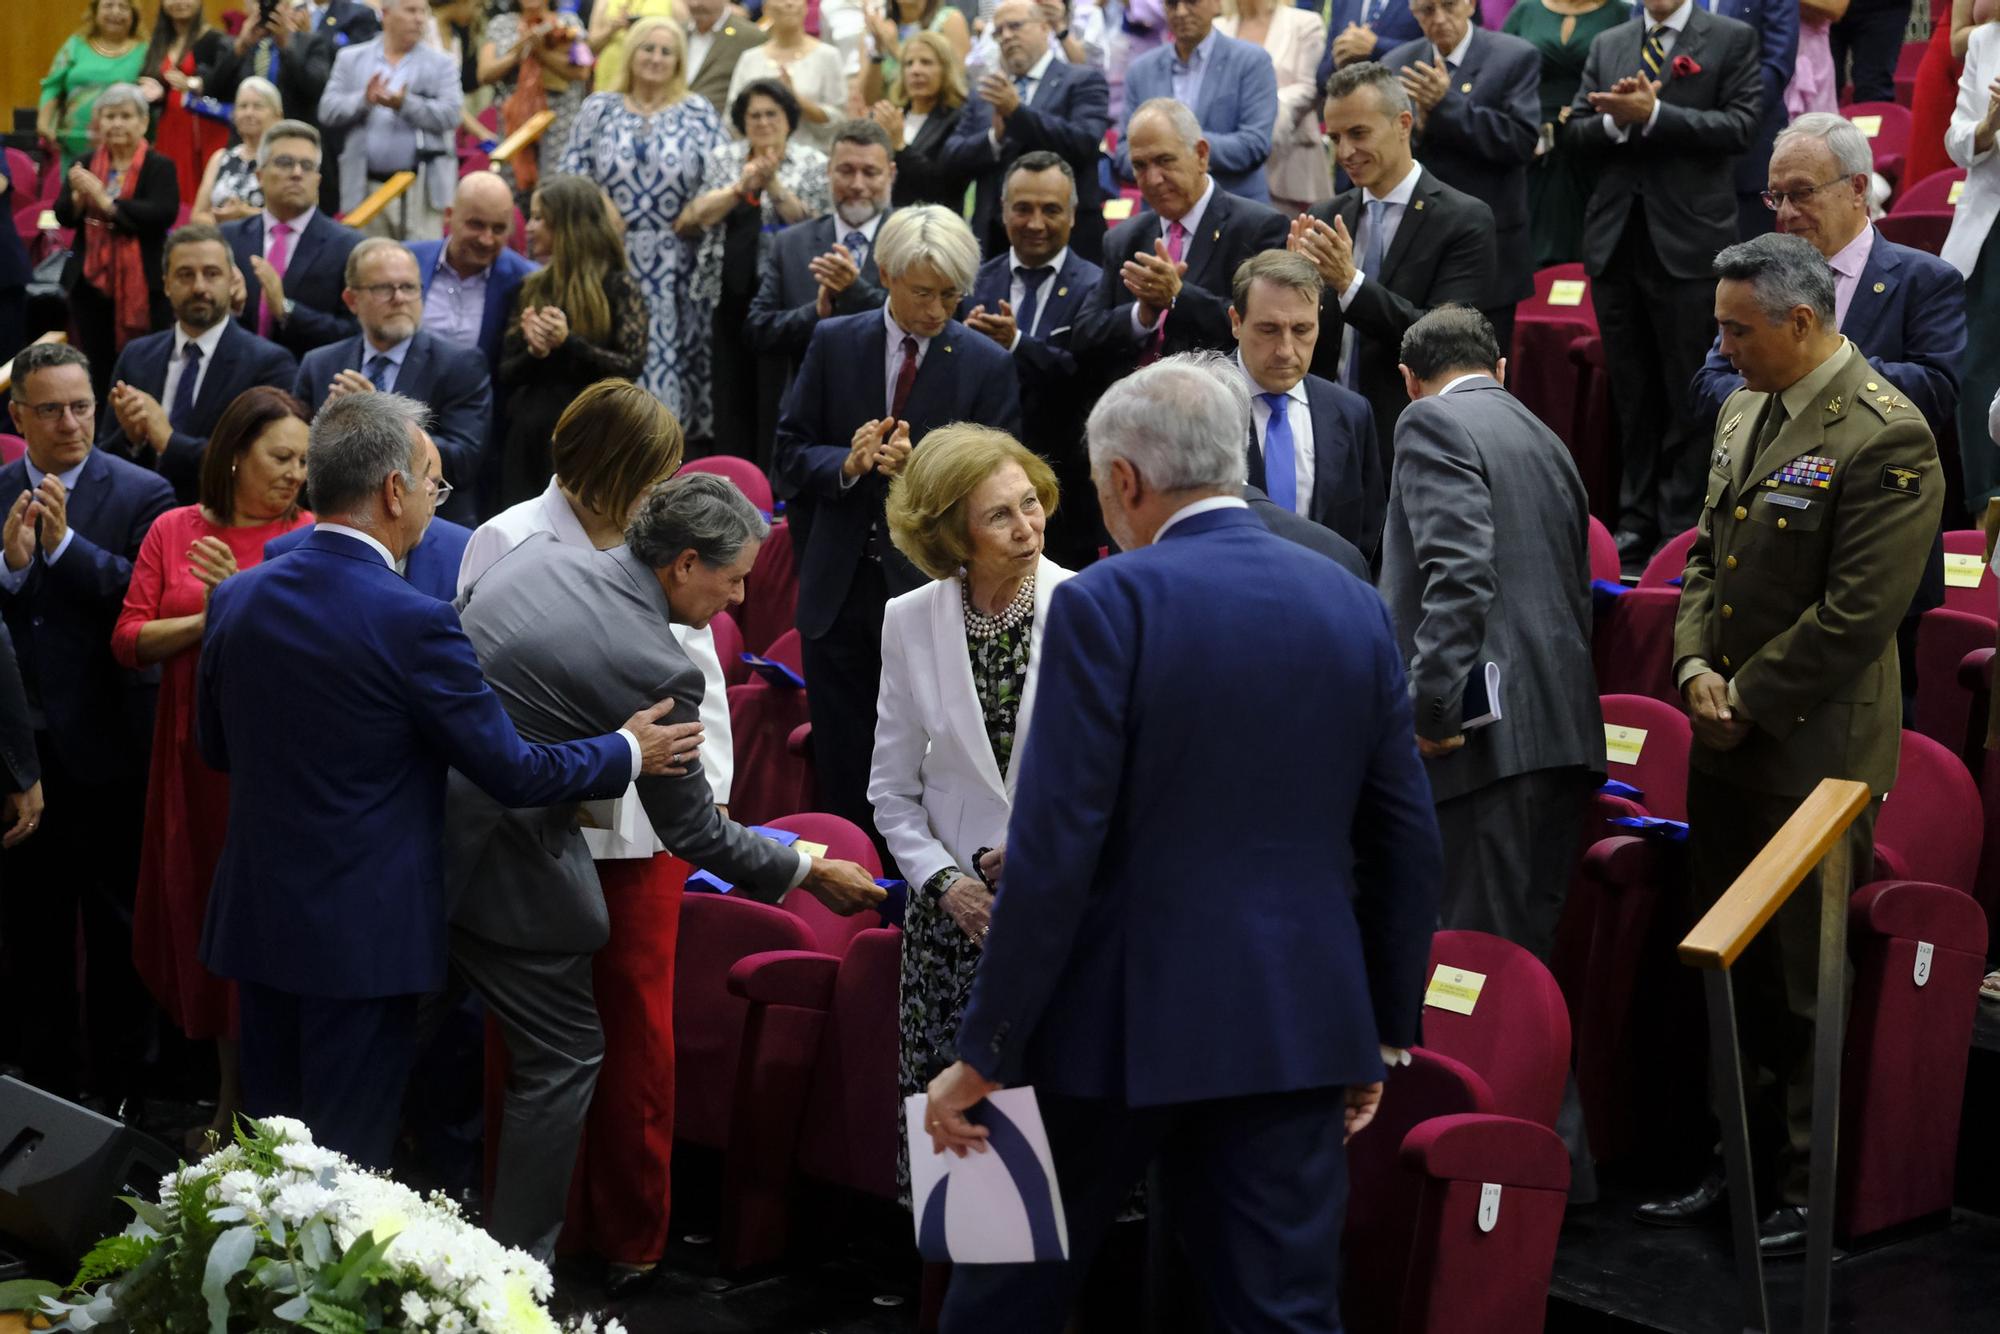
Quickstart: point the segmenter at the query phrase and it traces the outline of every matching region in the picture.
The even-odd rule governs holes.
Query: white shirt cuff
[[[798,887],[811,872],[813,860],[810,854],[795,848],[799,863],[787,887],[788,889]]]
[[[17,592],[23,587],[32,564],[32,559],[29,565],[25,565],[18,570],[10,569],[0,562],[0,589],[12,593]]]
[[[996,158],[1001,154],[1001,142],[1000,138],[994,131],[989,128],[986,136]]]
[[[1381,1058],[1385,1066],[1392,1070],[1401,1066],[1409,1066],[1412,1062],[1412,1058],[1408,1049],[1398,1048],[1378,1044]]]
[[[1365,281],[1366,275],[1363,271],[1356,269],[1348,285],[1339,293],[1337,298],[1340,309],[1344,312],[1358,293]]]
[[[1643,128],[1642,134],[1649,135],[1656,123],[1662,104],[1660,100],[1656,97],[1653,107]]]
[[[1023,337],[1023,332],[1017,324],[1016,332],[1007,349],[1011,355],[1018,347]],[[1136,303],[1135,305],[1135,320],[1136,318]]]
[[[53,566],[60,559],[71,543],[76,531],[72,528],[66,528],[63,537],[54,551],[44,556],[44,565]]]
[[[630,780],[636,780],[643,772],[643,752],[636,734],[628,728],[620,728],[618,734],[626,739],[631,752],[631,769]]]
[[[1142,339],[1157,331],[1169,312],[1163,310],[1155,322],[1149,325],[1140,318],[1139,311],[1140,302],[1135,301],[1132,303],[1130,324],[1136,335]]]
[[[1629,135],[1628,129],[1617,124],[1609,113],[1602,113],[1601,120],[1605,133],[1613,142],[1622,143],[1628,139]]]

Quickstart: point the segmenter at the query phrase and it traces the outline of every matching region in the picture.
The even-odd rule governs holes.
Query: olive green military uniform
[[[1896,632],[1917,588],[1942,514],[1943,480],[1933,435],[1921,415],[1844,339],[1839,352],[1778,396],[1739,389],[1719,414],[1699,532],[1685,570],[1675,632],[1676,679],[1682,683],[1705,669],[1727,678],[1732,709],[1753,726],[1741,744],[1725,753],[1693,743],[1688,797],[1691,862],[1697,908],[1713,904],[1823,778],[1864,780],[1879,799],[1895,781],[1900,738],[1901,694]],[[1784,1125],[1776,1175],[1781,1204],[1806,1202],[1819,896],[1816,875],[1804,883],[1735,967],[1745,1059],[1755,1069],[1769,1070],[1782,1106],[1753,1107],[1767,1126]],[[1875,804],[1853,824],[1846,843],[1857,881],[1870,874]]]

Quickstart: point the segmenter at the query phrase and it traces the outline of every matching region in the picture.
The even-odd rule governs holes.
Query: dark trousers
[[[1509,304],[1487,309],[1482,312],[1493,327],[1500,356],[1506,358],[1512,357],[1512,337],[1515,324],[1516,304]]]
[[[875,826],[867,789],[871,767],[881,668],[881,638],[887,592],[882,566],[877,560],[862,559],[835,620],[822,636],[803,639],[802,657],[812,729],[812,752],[819,792],[820,809],[846,818],[872,834]]]
[[[1902,50],[1912,8],[1912,0],[1862,0],[1850,6],[1845,16],[1829,29],[1829,43],[1837,84],[1844,72],[1852,86],[1852,97],[1842,97],[1843,102],[1889,102],[1895,100],[1895,71]]]
[[[1446,891],[1441,916],[1444,929],[1478,931],[1503,937],[1547,961],[1576,859],[1587,797],[1597,782],[1594,776],[1581,767],[1560,767],[1510,776],[1437,804],[1436,811],[1445,859]]]
[[[1656,255],[1646,224],[1643,202],[1635,200],[1613,261],[1591,284],[1622,441],[1619,530],[1633,532],[1655,544],[1691,527],[1697,517],[1712,422],[1701,420],[1690,408],[1689,387],[1714,337],[1712,279],[1674,277]]]
[[[1733,976],[1756,1177],[1775,1184],[1776,1200],[1759,1200],[1760,1211],[1782,1204],[1804,1205],[1807,1201],[1817,989],[1820,878],[1817,869],[1797,889],[1734,965]],[[1697,914],[1712,906],[1797,808],[1803,798],[1754,791],[1693,771],[1688,784],[1689,847],[1693,894]],[[1872,874],[1873,828],[1881,804],[1872,801],[1850,827],[1846,840],[1854,883],[1865,881]]]
[[[5,1012],[6,1051],[21,1064],[30,1082],[67,1098],[86,1092],[117,1099],[136,1092],[145,1037],[157,1013],[132,963],[132,913],[144,819],[144,777],[106,781],[77,774],[64,764],[45,730],[35,734],[46,806],[39,829],[0,858],[0,952],[11,993]],[[81,923],[84,965],[80,998],[77,940]]]
[[[1218,1327],[1245,1333],[1338,1334],[1338,1251],[1347,1195],[1342,1089],[1323,1088],[1137,1109],[1106,1100],[1069,1098],[1045,1092],[1039,1098],[1063,1201],[1071,1259],[1062,1264],[960,1265],[953,1270],[940,1328],[947,1334],[1058,1334],[1111,1223],[1157,1156],[1156,1183],[1165,1191],[1184,1252],[1197,1271]]]
[[[355,998],[305,996],[242,980],[239,984],[240,1040],[244,1109],[250,1117],[280,1115],[299,1119],[311,1129],[317,1144],[337,1150],[364,1167],[387,1170],[391,1162],[417,1043],[418,995]]]

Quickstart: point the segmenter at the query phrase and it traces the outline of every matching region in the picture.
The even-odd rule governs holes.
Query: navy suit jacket
[[[1740,194],[1758,193],[1768,187],[1768,166],[1775,137],[1789,120],[1783,96],[1794,75],[1799,41],[1799,6],[1786,0],[1719,0],[1711,6],[1714,13],[1743,22],[1756,29],[1760,44],[1760,65],[1762,96],[1762,122],[1750,147],[1738,158],[1735,189]]]
[[[1377,38],[1374,49],[1367,58],[1380,61],[1399,44],[1422,38],[1422,30],[1410,12],[1408,0],[1385,0],[1372,26]],[[1327,28],[1328,42],[1317,72],[1317,86],[1323,91],[1334,73],[1333,43],[1349,24],[1362,22],[1370,0],[1334,0]],[[1318,9],[1315,4],[1304,7]]]
[[[1314,482],[1308,516],[1313,521],[1340,534],[1371,559],[1379,544],[1387,503],[1387,481],[1381,462],[1371,406],[1360,394],[1310,374],[1304,380],[1314,439]],[[1263,450],[1255,439],[1255,418],[1247,447],[1248,483],[1268,493]]]
[[[1053,592],[1042,646],[1034,728],[1026,741],[992,928],[957,1038],[957,1053],[989,1079],[1139,1107],[1370,1082],[1383,1077],[1378,1046],[1414,1043],[1443,873],[1429,785],[1417,756],[1407,684],[1387,610],[1371,587],[1273,532],[1245,508],[1184,517],[1153,545],[1095,563]],[[1217,691],[1214,685],[1249,669],[1261,688]]]
[[[146,775],[159,674],[157,668],[129,672],[112,657],[110,642],[140,546],[153,521],[175,504],[171,486],[151,472],[93,448],[66,506],[72,539],[55,565],[45,564],[37,552],[18,591],[0,587],[0,602],[28,693],[40,701],[51,743],[69,771],[96,781],[141,779]],[[29,487],[25,458],[0,468],[0,496],[17,497]]]
[[[197,731],[204,761],[232,777],[227,837],[212,886],[199,957],[216,974],[300,995],[359,999],[436,991],[446,981],[447,939],[441,841],[447,768],[455,768],[507,806],[538,806],[615,796],[633,776],[628,741],[615,734],[555,745],[523,743],[488,685],[453,607],[410,585],[362,542],[342,534],[317,530],[284,559],[265,562],[225,582],[211,598],[197,681]]]
[[[1051,60],[1031,98],[1008,119],[997,153],[988,139],[993,111],[976,89],[971,92],[945,149],[946,161],[974,175],[976,190],[971,225],[986,255],[1004,255],[1007,245],[1001,199],[1006,167],[1029,151],[1046,150],[1060,155],[1074,171],[1078,195],[1077,216],[1071,244],[1093,260],[1101,256],[1105,229],[1098,169],[1099,147],[1109,123],[1109,85],[1100,69]]]
[[[503,248],[489,271],[479,334],[479,349],[487,359],[490,375],[497,378],[506,323],[511,299],[525,277],[541,266],[514,250]],[[445,242],[441,240],[410,242],[407,247],[418,263],[425,296],[427,300]]]
[[[286,297],[296,303],[291,317],[272,326],[273,339],[297,356],[358,333],[358,323],[342,302],[346,257],[362,238],[360,232],[332,220],[323,209],[315,212],[302,235],[295,235],[283,280]],[[250,258],[264,253],[264,219],[261,213],[224,224],[221,228],[245,280],[248,296],[240,318],[246,329],[257,329],[263,304],[262,288],[250,265]]]
[[[420,329],[413,337],[393,386],[393,391],[429,405],[434,419],[430,432],[440,452],[443,474],[455,489],[440,512],[458,522],[477,523],[479,491],[491,429],[493,398],[489,365],[477,349],[450,343]],[[324,406],[330,384],[341,370],[362,371],[373,352],[365,346],[365,335],[357,335],[306,354],[300,366],[293,392],[315,415]]]
[[[459,572],[472,530],[449,520],[433,517],[417,546],[406,557],[404,576],[408,583],[442,601],[454,602]],[[268,541],[264,548],[265,559],[269,560],[301,545],[314,530],[309,526],[302,526]]]
[[[1208,171],[1222,190],[1266,204],[1270,200],[1266,171],[1277,114],[1277,82],[1270,56],[1260,47],[1216,32],[1196,104],[1193,109],[1209,148]],[[1175,52],[1171,40],[1135,59],[1126,72],[1124,87],[1125,113],[1114,167],[1120,180],[1132,180],[1127,141],[1132,113],[1147,100],[1174,97],[1172,74]]]
[[[1503,262],[1495,269],[1489,306],[1509,306],[1534,294],[1533,248],[1528,237],[1528,171],[1539,135],[1541,58],[1534,45],[1511,35],[1474,27],[1466,50],[1442,100],[1429,112],[1416,142],[1416,155],[1425,169],[1450,186],[1485,202],[1492,211],[1496,232],[1496,252]],[[1385,66],[1399,70],[1415,62],[1433,62],[1436,53],[1428,39],[1398,45],[1384,59]]]
[[[795,362],[802,357],[819,321],[815,308],[818,286],[808,267],[813,259],[828,252],[850,229],[831,213],[788,226],[772,238],[759,261],[759,282],[747,316],[745,333],[750,345],[761,353],[783,356]],[[871,244],[860,268],[860,277],[832,301],[834,316],[843,316],[880,308],[886,299],[875,261],[875,247]]]
[[[787,494],[810,493],[815,517],[800,556],[797,628],[806,639],[823,636],[836,620],[864,554],[871,526],[882,525],[882,566],[891,597],[930,582],[888,544],[883,514],[888,480],[873,472],[843,488],[841,474],[853,434],[864,422],[890,417],[886,378],[887,333],[883,311],[822,320],[812,333],[799,373],[785,396],[774,441],[774,467]],[[1020,401],[1010,357],[994,341],[953,320],[928,344],[902,414],[917,449],[932,428],[965,420],[1020,435]]]
[[[1877,231],[1840,332],[1924,415],[1937,435],[1954,427],[1959,397],[1960,367],[1966,346],[1966,302],[1964,281],[1956,269],[1934,255],[1889,241]],[[1719,335],[1690,388],[1696,413],[1713,422],[1725,400],[1744,382],[1721,352]]]
[[[266,386],[291,391],[298,365],[291,353],[229,319],[202,381],[185,428],[172,430],[166,450],[155,457],[149,447],[135,448],[109,408],[99,414],[96,445],[120,457],[152,468],[169,482],[181,503],[192,503],[197,497],[202,456],[217,421],[240,394],[251,387]],[[174,346],[173,328],[132,340],[119,354],[112,371],[112,383],[122,381],[154,397],[166,409],[165,385]]]

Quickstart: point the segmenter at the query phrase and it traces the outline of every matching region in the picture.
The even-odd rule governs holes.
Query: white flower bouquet
[[[315,1144],[306,1126],[283,1117],[239,1123],[234,1143],[162,1179],[158,1206],[127,1198],[137,1217],[124,1233],[104,1239],[88,1254],[66,1294],[44,1287],[40,1307],[58,1330],[127,1334],[259,1334],[291,1327],[317,1334],[358,1334],[378,1330],[423,1330],[435,1334],[562,1334],[546,1307],[553,1285],[546,1267],[522,1251],[505,1248],[463,1218],[454,1202],[443,1196],[425,1197]],[[584,1317],[571,1334],[599,1334],[595,1320]],[[601,1334],[624,1334],[614,1319]]]

